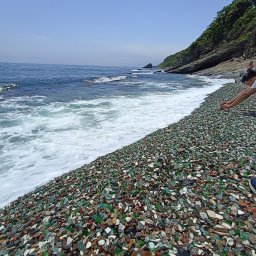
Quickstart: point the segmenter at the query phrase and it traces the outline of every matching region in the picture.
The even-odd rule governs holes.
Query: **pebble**
[[[111,231],[111,227],[110,229],[109,227],[105,229],[105,231],[108,235]]]
[[[153,242],[149,242],[148,244],[148,248],[151,250],[154,250],[155,248],[155,244]]]
[[[231,238],[227,238],[226,244],[229,246],[233,246],[234,244],[234,240]]]
[[[92,245],[92,243],[91,242],[87,242],[86,247],[86,249],[89,249]]]
[[[106,243],[105,242],[104,240],[100,240],[99,242],[98,240],[98,245],[101,246],[102,246]]]

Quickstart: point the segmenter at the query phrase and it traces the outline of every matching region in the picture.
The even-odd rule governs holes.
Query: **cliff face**
[[[186,49],[168,57],[158,67],[165,68],[170,72],[177,73],[191,73],[205,69],[236,57],[244,56],[246,59],[256,55],[256,0],[234,0],[231,4],[225,7],[219,12],[214,20],[198,39],[194,42]]]

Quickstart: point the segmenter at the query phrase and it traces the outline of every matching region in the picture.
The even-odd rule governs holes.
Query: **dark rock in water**
[[[145,66],[142,68],[152,68],[154,66],[150,63]]]

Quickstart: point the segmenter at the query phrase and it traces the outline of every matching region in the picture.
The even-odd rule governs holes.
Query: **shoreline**
[[[84,112],[81,107],[76,112],[71,105],[61,104],[65,109],[74,113],[69,116],[65,114],[64,119],[57,121],[60,117],[56,114],[57,120],[48,119],[45,124],[39,124],[39,126],[48,126],[53,133],[48,135],[44,127],[42,132],[35,134],[41,152],[38,152],[33,149],[33,142],[27,142],[23,145],[17,146],[13,143],[6,145],[2,155],[6,155],[10,160],[10,166],[6,170],[6,175],[1,174],[3,186],[0,189],[0,208],[2,208],[18,198],[32,191],[37,187],[45,184],[56,177],[71,170],[76,169],[95,160],[98,157],[112,152],[122,147],[133,143],[158,129],[166,127],[170,124],[178,121],[185,116],[189,114],[202,103],[208,94],[220,88],[226,82],[231,82],[234,80],[218,79],[203,77],[189,77],[184,75],[180,78],[185,79],[193,84],[195,82],[207,85],[198,87],[193,85],[189,89],[182,88],[169,93],[164,92],[169,88],[162,88],[162,82],[158,79],[162,79],[162,74],[157,75],[155,81],[161,92],[156,94],[146,93],[142,97],[112,98],[105,98],[94,101],[95,100],[86,103],[94,104],[95,111],[94,116],[95,120],[100,120],[101,125],[92,127],[86,123],[90,124],[91,120],[85,121],[84,117],[79,121]],[[43,122],[41,114],[37,106],[36,111],[32,116],[33,122],[30,122],[30,128],[33,134],[38,128],[38,123]],[[69,119],[73,119],[76,124],[76,130],[75,134],[67,128]],[[67,136],[65,147],[60,146],[61,141],[61,137],[63,133]],[[26,152],[23,160],[19,162],[14,153],[22,155]],[[20,120],[26,120],[26,116],[14,116]],[[12,135],[13,128],[9,128],[5,131]],[[169,75],[165,73],[164,78],[166,81],[170,79]],[[64,132],[61,124],[64,120],[66,132]],[[111,123],[108,122],[106,115],[110,115]],[[105,105],[108,102],[109,111],[105,110]],[[83,130],[83,126],[88,127],[88,130]],[[82,101],[78,104],[83,104],[87,101]],[[45,108],[51,112],[50,107]],[[8,102],[3,104],[8,107]],[[86,112],[91,111],[86,108]],[[25,128],[22,124],[20,128]]]
[[[229,84],[208,95],[200,107],[178,122],[158,130],[138,141],[97,159],[91,163],[61,176],[27,194],[0,210],[0,252],[14,253],[21,247],[20,254],[33,255],[48,252],[44,255],[62,254],[69,255],[95,255],[144,253],[148,251],[160,255],[176,255],[177,250],[189,251],[191,255],[213,255],[224,250],[248,252],[252,251],[256,242],[256,231],[252,227],[256,224],[255,199],[249,189],[246,177],[251,168],[250,161],[255,144],[256,117],[242,115],[241,110],[245,109],[247,113],[256,107],[254,96],[236,109],[223,112],[218,110],[218,103],[224,96],[228,98],[241,88],[233,84]]]

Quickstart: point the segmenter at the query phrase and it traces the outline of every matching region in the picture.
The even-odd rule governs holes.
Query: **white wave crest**
[[[208,84],[215,85],[223,85],[229,83],[235,83],[235,79],[223,78],[223,76],[210,77],[208,76],[191,75],[187,75],[187,77],[194,79],[195,79],[199,80]]]
[[[126,76],[114,76],[108,77],[102,76],[104,77],[99,77],[92,80],[91,82],[96,83],[103,83],[108,82],[119,81],[124,80],[128,77]]]
[[[132,69],[131,72],[138,72],[142,71],[142,69]]]
[[[5,90],[12,89],[18,86],[17,84],[13,83],[0,83],[0,92],[4,91]]]
[[[148,72],[137,72],[131,74],[133,75],[151,75],[155,73],[152,71]]]

